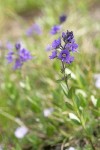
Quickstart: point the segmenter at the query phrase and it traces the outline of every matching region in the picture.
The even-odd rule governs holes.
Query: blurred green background
[[[79,52],[75,56],[75,62],[68,68],[75,74],[76,78],[70,81],[70,86],[73,86],[84,91],[87,96],[86,99],[88,101],[90,110],[89,115],[92,114],[89,122],[94,129],[98,123],[98,118],[100,115],[99,107],[94,106],[91,101],[91,94],[100,102],[100,94],[99,89],[95,87],[94,74],[100,73],[100,8],[100,0],[54,0],[20,0],[0,0],[0,40],[1,44],[0,49],[0,146],[5,150],[46,150],[46,145],[54,145],[58,143],[63,143],[64,139],[70,146],[70,139],[73,138],[73,130],[79,140],[83,137],[79,133],[77,136],[77,125],[74,125],[68,118],[68,112],[65,111],[69,109],[67,105],[65,105],[66,99],[60,84],[55,81],[60,78],[60,63],[57,61],[49,61],[49,54],[45,50],[46,46],[51,43],[56,36],[51,36],[49,33],[52,26],[59,23],[59,17],[62,13],[67,15],[67,21],[63,25],[64,31],[69,30],[73,30],[76,40],[79,45]],[[6,44],[9,40],[12,44],[20,40],[27,47],[36,58],[24,65],[22,69],[16,71],[12,70],[11,66],[7,64],[5,57],[7,53]],[[38,23],[41,27],[43,31],[42,36],[37,36],[27,37],[26,32],[27,28],[33,24],[31,23]],[[27,126],[29,130],[28,134],[22,139],[17,139],[14,134],[17,127],[24,125],[23,124]],[[53,108],[54,110],[53,114],[49,117],[45,117],[43,111],[48,108]],[[81,150],[77,143],[76,138],[74,142],[71,143],[76,147]],[[94,122],[94,118],[97,120],[96,125]],[[84,150],[89,150],[86,146]],[[99,150],[99,146],[97,144],[97,149]],[[93,123],[91,120],[92,117]]]

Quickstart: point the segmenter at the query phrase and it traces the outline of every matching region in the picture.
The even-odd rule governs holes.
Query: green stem
[[[90,144],[93,150],[96,150],[93,144],[91,137],[89,136],[87,131],[85,127],[85,123],[78,109],[77,108],[76,104],[73,99],[72,99],[74,107],[78,117],[80,120],[82,127],[85,132],[87,136],[86,137]]]
[[[85,123],[84,120],[81,115],[78,109],[77,110],[77,106],[74,100],[73,99],[72,97],[74,107],[78,117],[79,117],[81,124],[84,130],[87,135],[87,137],[86,135],[87,139],[89,142],[93,150],[96,150],[93,144],[91,137],[89,136],[85,127]],[[62,71],[64,74],[64,78],[66,85],[69,91],[69,89],[67,77],[65,71],[65,65],[63,61],[62,63]]]
[[[85,123],[84,125],[81,119],[80,118],[82,126],[86,134],[87,134],[86,137],[90,144],[93,150],[96,150],[94,146],[92,141],[91,136],[90,137],[85,127]]]
[[[87,138],[93,150],[96,150],[95,146],[94,146],[90,136],[87,136]]]
[[[62,70],[64,74],[64,78],[68,91],[69,89],[67,77],[65,73],[65,65],[63,61],[62,64]]]

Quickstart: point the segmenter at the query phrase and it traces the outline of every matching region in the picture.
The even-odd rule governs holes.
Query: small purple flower
[[[12,50],[13,49],[13,45],[9,42],[7,42],[6,46],[8,50]]]
[[[52,50],[52,46],[51,45],[47,45],[46,47],[46,51],[48,51]]]
[[[29,51],[24,48],[19,51],[20,60],[23,62],[27,61],[28,60],[32,59],[32,56],[31,56]]]
[[[16,50],[19,50],[21,48],[21,44],[20,43],[16,43],[15,46]]]
[[[55,51],[57,50],[53,51],[51,56],[48,57],[51,59],[53,59],[57,57],[57,51]]]
[[[24,137],[28,132],[28,128],[25,126],[21,126],[19,127],[15,130],[14,134],[16,137],[16,138],[20,139],[24,138]]]
[[[68,63],[68,64],[71,63],[74,59],[74,57],[70,56],[70,55],[69,51],[65,49],[66,50],[62,50],[59,55],[58,58],[59,59],[63,62]]]
[[[9,63],[13,62],[13,58],[14,52],[10,51],[10,53],[9,51],[6,57],[6,58],[8,62]]]
[[[48,108],[44,109],[43,113],[45,117],[48,117],[53,113],[54,109],[52,108]]]
[[[33,33],[40,35],[42,32],[41,27],[37,24],[33,24]]]
[[[78,44],[76,44],[74,39],[70,42],[72,43],[67,43],[65,47],[67,49],[70,51],[75,52],[77,52],[76,48],[77,49],[78,48]]]
[[[62,14],[59,18],[60,23],[62,23],[66,21],[67,16],[63,14],[63,16]]]
[[[69,55],[69,59],[65,62],[69,64],[73,62],[74,61],[74,57]]]
[[[65,33],[63,31],[62,35],[63,41],[66,43],[71,42],[74,37],[73,32],[71,31],[66,30],[68,31]]]
[[[56,49],[57,47],[58,49],[61,44],[61,38],[57,38],[59,39],[53,41],[52,46],[52,48]]]
[[[78,48],[78,44],[74,43],[72,43],[72,52],[77,52],[76,48],[77,49]]]
[[[34,34],[40,35],[42,32],[41,27],[37,24],[33,24],[27,31],[27,33],[26,31],[27,36],[32,36]]]
[[[33,32],[33,28],[31,26],[28,30],[27,28],[26,35],[28,36],[32,36]]]
[[[62,60],[60,61],[66,62],[67,58],[69,58],[69,57],[70,54],[68,50],[62,50],[59,55],[58,58]]]
[[[60,25],[56,25],[52,27],[50,33],[53,35],[59,32],[61,28],[61,26]]]

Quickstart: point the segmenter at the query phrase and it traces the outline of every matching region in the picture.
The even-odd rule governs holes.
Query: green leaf
[[[79,125],[81,125],[81,123],[80,123],[76,120],[74,119],[70,119],[72,120],[74,124]]]
[[[66,97],[68,97],[68,91],[65,91],[63,88],[63,91]]]
[[[81,102],[79,97],[76,95],[74,95],[74,100],[76,104],[78,109],[79,109],[80,105],[81,107]]]
[[[61,86],[63,90],[65,94],[66,93],[65,95],[67,96],[68,92],[68,90],[65,83],[63,83],[62,81]]]
[[[100,111],[96,109],[91,110],[93,111],[93,113],[96,117],[100,117]]]
[[[97,105],[97,100],[94,95],[91,95],[91,100],[95,108]]]
[[[31,103],[31,106],[35,113],[36,112],[41,112],[41,106],[40,108],[41,104],[40,101],[35,95],[34,98],[28,97],[27,96],[27,100]],[[35,97],[35,101],[34,99]]]
[[[76,80],[76,75],[68,68],[65,69],[65,74],[68,75],[70,74],[70,77],[75,80]]]
[[[66,107],[70,110],[74,110],[73,107],[73,105],[66,101],[65,104],[66,102]]]
[[[55,126],[50,123],[49,122],[46,128],[46,131],[48,136],[52,136],[54,133],[56,129]]]
[[[86,107],[87,106],[87,102],[86,98],[85,98],[81,95],[79,95],[80,102],[82,107]]]
[[[73,99],[73,94],[75,94],[75,89],[73,87],[69,89],[71,90],[68,91],[68,93],[67,97],[71,99],[72,97]]]
[[[75,114],[71,113],[69,113],[69,117],[75,124],[80,125],[81,124],[80,120]]]

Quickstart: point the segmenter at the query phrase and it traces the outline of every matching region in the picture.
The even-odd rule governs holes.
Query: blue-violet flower
[[[57,47],[58,49],[61,44],[61,38],[57,38],[59,39],[53,41],[52,44],[52,48],[56,49]]]
[[[50,33],[53,35],[59,32],[61,28],[61,26],[60,25],[56,25],[52,27]]]
[[[59,19],[60,23],[62,23],[66,21],[67,16],[64,14],[60,16]]]
[[[48,57],[51,59],[53,59],[57,57],[57,51],[55,51],[57,50],[53,51],[51,56]]]
[[[70,64],[68,63],[71,63],[74,59],[74,57],[70,56],[70,52],[69,51],[65,49],[66,50],[62,50],[59,55],[58,58],[59,59],[63,62]]]

